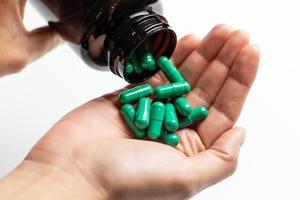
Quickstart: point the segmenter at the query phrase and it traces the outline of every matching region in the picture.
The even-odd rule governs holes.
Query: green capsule
[[[132,74],[134,70],[134,66],[130,63],[128,61],[125,65],[125,74],[128,75]]]
[[[177,69],[171,62],[167,57],[163,56],[159,58],[157,62],[157,66],[161,69],[164,74],[169,81],[171,83],[180,82],[184,81],[184,79],[180,73]]]
[[[149,127],[147,131],[148,137],[152,139],[156,139],[160,137],[163,121],[165,113],[165,106],[163,103],[159,102],[154,102],[151,107],[150,123]]]
[[[134,106],[133,106],[129,104],[124,104],[121,109],[121,113],[130,130],[133,132],[135,138],[139,139],[143,139],[145,136],[146,132],[144,130],[140,130],[134,125],[135,117],[135,110]]]
[[[178,129],[179,125],[178,118],[175,109],[174,105],[170,103],[167,103],[165,107],[166,108],[165,110],[164,125],[165,129],[169,132],[174,132]]]
[[[146,53],[141,60],[140,65],[143,69],[148,69],[149,71],[153,71],[157,68],[156,67],[155,61],[151,53]]]
[[[179,97],[175,99],[174,103],[177,110],[182,116],[187,116],[191,113],[193,109],[191,105],[189,103],[186,98],[182,97]]]
[[[141,74],[143,70],[139,65],[135,65],[135,66],[134,70],[136,72],[134,73]]]
[[[152,95],[153,91],[152,86],[148,84],[144,84],[127,90],[119,94],[119,101],[123,104],[125,104],[133,102],[139,99],[144,97],[148,97]]]
[[[156,88],[155,87],[154,95],[155,93],[155,98],[160,99],[167,99],[171,97],[176,97],[181,96],[190,92],[191,89],[190,84],[184,81],[183,82],[179,82],[166,85],[160,86]]]
[[[175,147],[179,144],[180,140],[179,136],[175,133],[169,133],[165,131],[162,131],[161,136],[161,138],[162,142],[171,146]]]
[[[140,65],[137,58],[136,57],[135,53],[134,55],[132,55],[131,59],[130,57],[130,62],[131,62],[134,68],[135,73],[140,74],[141,74],[143,70]]]
[[[139,101],[137,110],[136,115],[135,123],[136,127],[142,130],[146,129],[149,126],[150,118],[151,100],[148,98],[141,98]]]
[[[197,122],[204,120],[208,115],[208,111],[205,107],[201,106],[199,106],[192,110],[192,112],[186,117],[180,119],[179,122],[179,129],[181,129],[189,126]]]

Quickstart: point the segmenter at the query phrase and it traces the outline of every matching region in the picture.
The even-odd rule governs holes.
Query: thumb
[[[197,192],[218,182],[233,174],[236,170],[239,153],[240,148],[244,141],[245,137],[245,130],[242,128],[233,128],[222,134],[214,143],[208,150],[202,152],[197,155],[190,157],[190,167],[189,171],[192,182],[195,186],[194,191]]]
[[[32,61],[40,57],[48,52],[52,49],[56,47],[58,44],[62,42],[62,40],[58,34],[51,28],[47,26],[46,27],[42,27],[29,32],[28,31],[27,49],[30,55],[30,61]]]

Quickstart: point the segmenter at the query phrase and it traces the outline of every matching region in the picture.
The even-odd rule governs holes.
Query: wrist
[[[66,200],[70,199],[74,200],[78,199],[93,200],[103,200],[107,199],[104,193],[87,181],[74,166],[64,161],[59,161],[57,165],[51,164],[51,162],[43,161],[37,161],[29,155],[15,170],[0,182],[0,199],[29,199],[33,200],[38,199],[62,199]],[[41,155],[35,155],[32,157],[39,156],[43,156]],[[47,155],[46,159],[48,159],[50,155]]]

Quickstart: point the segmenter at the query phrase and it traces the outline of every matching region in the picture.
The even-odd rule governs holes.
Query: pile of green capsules
[[[176,132],[176,131],[190,126],[205,119],[208,115],[208,111],[205,107],[201,106],[194,108],[192,107],[184,96],[190,92],[191,88],[189,83],[185,81],[183,77],[177,69],[172,64],[167,57],[162,56],[156,61],[156,65],[163,73],[170,83],[165,85],[159,86],[153,89],[151,85],[147,84],[141,85],[127,90],[119,94],[119,100],[122,104],[121,113],[130,130],[131,130],[135,138],[142,139],[148,138],[154,140],[160,139],[163,143],[176,147],[178,144],[180,139]]]
[[[129,61],[130,62],[125,63],[125,65],[124,70],[126,75],[137,74],[141,74],[144,70],[151,71],[155,71],[156,69],[155,59],[153,57],[151,53],[145,53],[142,57],[141,61],[139,64],[136,54],[132,55],[132,56]],[[142,49],[142,53],[143,51],[145,49]]]

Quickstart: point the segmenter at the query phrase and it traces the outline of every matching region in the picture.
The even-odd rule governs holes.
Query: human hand
[[[27,64],[43,55],[56,46],[61,40],[59,36],[50,28],[48,26],[36,29],[32,31],[27,31],[23,23],[23,19],[26,0],[1,0],[0,7],[0,27],[1,25],[0,34],[0,77],[6,75],[18,72],[24,68]]]
[[[240,147],[245,137],[243,129],[233,127],[241,111],[243,104],[256,75],[259,59],[259,51],[257,47],[249,45],[248,34],[240,30],[235,31],[230,27],[223,25],[218,25],[202,41],[191,35],[187,36],[180,40],[173,57],[173,62],[192,86],[192,92],[186,96],[193,106],[203,105],[209,108],[209,116],[201,123],[189,128],[178,131],[181,141],[177,149],[157,142],[132,139],[132,135],[122,119],[119,111],[120,107],[117,98],[118,91],[93,100],[76,109],[64,117],[47,133],[33,149],[24,161],[44,165],[54,166],[69,175],[83,178],[92,190],[98,193],[98,199],[182,199],[189,198],[205,188],[214,184],[229,176],[235,171]],[[155,86],[165,83],[165,77],[157,75],[147,82]]]

